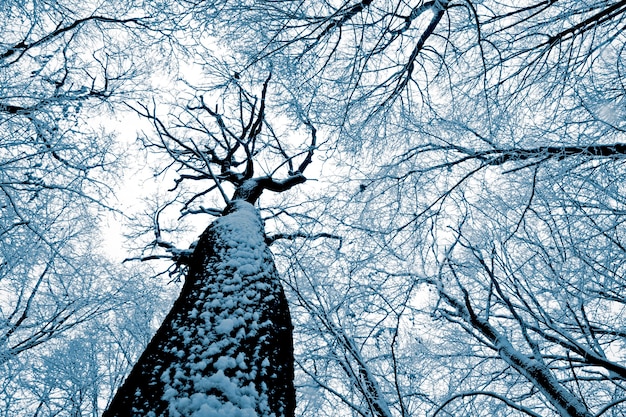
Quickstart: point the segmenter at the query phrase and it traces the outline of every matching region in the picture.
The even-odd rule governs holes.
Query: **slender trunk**
[[[295,408],[295,392],[293,384],[293,359],[292,326],[287,303],[270,251],[266,244],[262,221],[254,206],[243,201],[235,201],[221,218],[212,223],[201,236],[190,261],[188,277],[177,301],[127,379],[117,393],[103,417],[142,416],[258,416],[293,417]]]
[[[562,417],[594,417],[578,397],[561,384],[546,365],[521,353],[510,343],[508,339],[494,328],[488,321],[477,316],[471,307],[467,294],[464,303],[440,291],[445,300],[456,309],[461,317],[490,341],[497,350],[500,357],[533,384],[554,407]]]

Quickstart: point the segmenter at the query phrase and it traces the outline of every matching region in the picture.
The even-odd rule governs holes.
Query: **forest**
[[[626,0],[0,0],[0,165],[0,417],[180,417],[331,417],[621,417],[626,415],[626,55]]]

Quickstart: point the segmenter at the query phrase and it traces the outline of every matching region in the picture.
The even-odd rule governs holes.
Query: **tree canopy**
[[[26,402],[36,415],[96,415],[104,409],[153,331],[154,319],[169,309],[165,294],[178,292],[166,282],[187,276],[191,242],[235,199],[256,205],[290,306],[293,326],[297,415],[422,416],[620,416],[626,411],[626,281],[624,277],[625,170],[624,1],[394,0],[335,1],[301,0],[129,2],[35,2],[15,0],[0,7],[7,29],[0,37],[0,291],[0,358],[8,371],[1,381],[0,400],[4,416],[18,415]],[[116,176],[140,159],[165,192],[155,188],[154,205],[142,207],[126,229],[138,250],[127,255],[133,260],[117,266],[96,252],[103,213],[115,212]],[[56,369],[43,360],[56,351],[67,352],[72,342],[104,352],[89,363],[111,372],[111,380],[94,390],[95,378],[86,379],[90,396],[71,395],[77,408],[52,406],[61,382],[47,382]],[[132,113],[142,119],[136,155],[124,150],[116,134],[97,123]],[[27,367],[30,360],[46,369],[23,378],[14,364]],[[115,339],[119,350],[105,353],[99,337]],[[145,333],[136,341],[121,329],[136,325]],[[126,321],[121,313],[135,302],[137,318]],[[157,276],[145,268],[151,262],[170,273]],[[117,369],[110,362],[121,353],[127,359]]]

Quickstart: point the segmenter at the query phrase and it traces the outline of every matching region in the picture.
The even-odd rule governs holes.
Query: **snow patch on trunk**
[[[183,343],[176,353],[182,360],[167,367],[160,379],[166,382],[164,400],[168,402],[169,416],[230,417],[276,416],[270,408],[268,386],[259,378],[275,372],[271,369],[271,361],[262,345],[254,346],[275,326],[275,322],[259,315],[259,306],[280,297],[276,272],[271,255],[266,245],[262,222],[256,209],[248,203],[236,200],[229,214],[216,220],[211,226],[214,255],[203,263],[204,275],[201,286],[196,291],[204,296],[199,297],[189,314],[175,321],[173,328]],[[199,321],[194,320],[196,310],[201,312]]]

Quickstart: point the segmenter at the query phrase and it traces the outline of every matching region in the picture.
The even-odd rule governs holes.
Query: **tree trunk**
[[[235,201],[201,236],[190,261],[188,276],[179,298],[125,382],[118,391],[103,417],[154,416],[293,417],[295,408],[295,390],[293,384],[293,357],[292,326],[288,306],[271,253],[265,242],[263,223],[256,209],[246,201]]]

